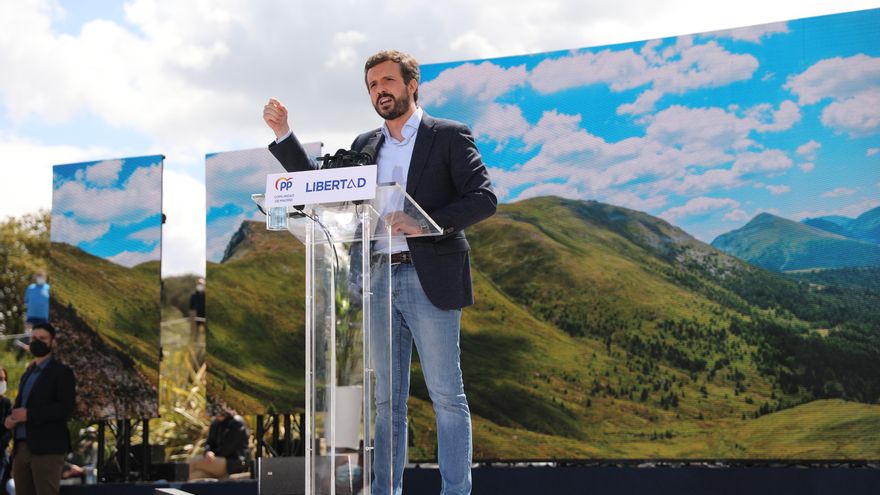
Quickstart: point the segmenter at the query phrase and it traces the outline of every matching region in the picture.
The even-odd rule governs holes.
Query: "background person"
[[[47,282],[47,276],[45,270],[38,270],[34,275],[34,282],[27,287],[24,294],[25,316],[25,320],[26,326],[31,328],[38,323],[49,323],[49,317],[50,286]]]
[[[56,330],[48,323],[38,323],[33,326],[29,351],[35,358],[22,377],[12,412],[4,421],[4,426],[14,432],[14,456],[12,473],[17,495],[49,495],[58,493],[66,453],[70,451],[70,436],[66,425],[75,407],[75,380],[73,372],[70,368],[53,358]]]
[[[209,428],[208,438],[205,447],[205,456],[192,460],[189,466],[189,480],[214,478],[218,479],[225,478],[232,474],[243,472],[247,469],[248,431],[242,417],[228,411],[224,411],[214,417]]]
[[[189,306],[189,312],[191,331],[191,340],[198,341],[200,335],[204,334],[206,311],[206,303],[205,292],[206,280],[203,278],[198,278],[193,292],[190,297]]]

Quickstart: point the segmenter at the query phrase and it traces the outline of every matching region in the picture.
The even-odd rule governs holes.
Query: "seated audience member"
[[[189,480],[214,478],[218,479],[225,478],[232,474],[244,472],[247,468],[248,432],[242,417],[228,411],[223,411],[213,419],[209,429],[208,439],[205,445],[205,455],[192,460],[189,466]]]

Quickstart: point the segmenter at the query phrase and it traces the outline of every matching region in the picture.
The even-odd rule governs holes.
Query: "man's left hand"
[[[398,211],[389,214],[384,217],[386,223],[390,226],[392,235],[397,235],[401,234],[408,235],[414,235],[422,233],[422,229],[415,219],[402,212]]]
[[[17,423],[22,422],[27,422],[27,408],[16,408],[12,410],[10,417]]]

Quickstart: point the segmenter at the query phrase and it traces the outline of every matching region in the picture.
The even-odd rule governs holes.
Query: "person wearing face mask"
[[[0,487],[6,486],[6,482],[11,477],[10,468],[10,458],[8,452],[8,447],[12,437],[12,431],[4,426],[0,426]],[[8,381],[8,376],[5,368],[0,367],[0,423],[5,422],[5,419],[12,413],[12,401],[6,396]]]
[[[204,332],[206,312],[205,303],[205,278],[198,278],[196,284],[194,292],[191,294],[189,306],[190,310],[191,336],[193,341],[197,341],[200,334]]]
[[[13,409],[4,422],[4,428],[13,431],[14,444],[12,473],[17,495],[41,495],[58,494],[66,452],[70,452],[70,436],[66,425],[75,408],[75,381],[73,370],[52,357],[56,331],[50,323],[36,323],[33,328],[28,351],[35,357],[22,376]]]
[[[35,273],[34,282],[28,286],[25,292],[24,302],[26,309],[26,326],[31,327],[39,323],[48,323],[49,319],[49,309],[50,287],[47,282],[46,271],[40,270]]]

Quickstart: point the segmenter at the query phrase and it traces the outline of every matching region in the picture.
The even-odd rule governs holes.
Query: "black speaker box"
[[[258,486],[258,495],[305,495],[305,457],[279,457],[267,458],[263,457],[257,459]]]
[[[150,474],[149,479],[153,481],[160,480],[166,480],[170,482],[187,481],[188,477],[188,463],[160,462],[162,463],[155,463],[150,465]]]

